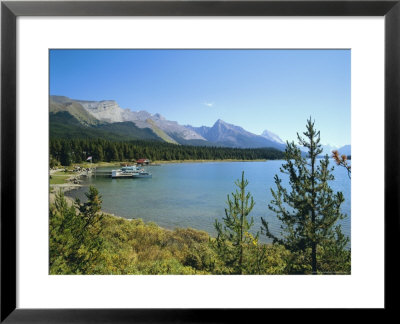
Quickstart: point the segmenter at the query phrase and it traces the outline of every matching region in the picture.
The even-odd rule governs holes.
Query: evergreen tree
[[[337,221],[346,218],[340,211],[341,204],[345,201],[341,192],[334,193],[327,182],[335,179],[332,173],[334,167],[330,168],[328,155],[317,163],[317,156],[322,153],[320,141],[320,132],[314,128],[314,123],[310,118],[307,122],[306,129],[304,133],[305,139],[297,134],[299,145],[306,147],[308,151],[307,157],[303,156],[300,150],[294,143],[287,143],[285,154],[286,163],[282,165],[281,172],[289,176],[289,183],[291,190],[286,189],[279,177],[275,175],[276,190],[271,189],[273,197],[269,209],[273,211],[282,223],[280,236],[275,235],[269,230],[268,223],[262,218],[262,229],[268,237],[273,239],[274,243],[282,244],[298,258],[303,260],[302,271],[305,271],[304,263],[309,263],[308,267],[315,275],[320,269],[317,260],[324,261],[317,257],[317,252],[325,248],[330,251],[335,250],[338,256],[346,252],[345,247],[349,239],[343,235]],[[308,262],[309,255],[308,250],[312,254]]]
[[[94,162],[99,162],[104,160],[104,154],[102,146],[100,144],[96,146],[94,150],[93,155]]]
[[[112,155],[111,160],[115,161],[119,161],[120,159],[119,155],[118,150],[115,144],[112,147]]]
[[[51,169],[52,168],[55,167],[59,165],[59,163],[50,153],[50,161],[49,165]]]
[[[229,272],[237,274],[243,274],[249,265],[245,257],[246,252],[251,244],[257,244],[258,236],[254,237],[248,232],[254,223],[253,218],[249,221],[248,217],[255,204],[250,192],[246,193],[246,188],[249,181],[244,179],[244,171],[240,180],[236,180],[235,183],[238,188],[235,193],[231,193],[232,197],[227,196],[227,200],[228,208],[225,208],[225,216],[223,219],[224,226],[216,219],[215,226],[217,233],[217,237],[214,244],[214,248],[219,256],[224,262],[227,267]]]
[[[57,139],[55,140],[50,140],[50,154],[58,161],[60,161],[60,158],[62,146],[60,142],[61,141]]]
[[[103,219],[103,215],[100,213],[102,200],[97,189],[93,186],[89,186],[89,192],[85,193],[87,199],[87,203],[81,203],[79,199],[76,199],[76,206],[80,212],[81,216],[84,221],[84,229],[95,229],[97,236],[101,230],[98,225],[101,220]]]
[[[75,255],[78,248],[74,238],[74,234],[71,230],[76,216],[76,212],[74,206],[68,206],[67,201],[65,200],[63,192],[61,190],[56,195],[54,205],[51,204],[49,216],[49,256],[50,274],[69,274],[73,273],[72,268],[76,268],[73,265],[75,259]]]
[[[102,262],[103,253],[103,241],[100,235],[102,228],[102,223],[103,215],[100,211],[101,207],[101,199],[96,188],[90,186],[89,191],[86,195],[88,199],[86,203],[82,203],[77,199],[75,205],[69,207],[61,190],[56,196],[54,205],[50,209],[50,273],[55,274],[94,274],[98,272]]]
[[[63,166],[70,166],[72,162],[71,150],[70,143],[65,141],[62,144],[60,155],[60,161]]]

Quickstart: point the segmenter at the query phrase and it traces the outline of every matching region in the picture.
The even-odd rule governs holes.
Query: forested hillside
[[[99,122],[94,124],[88,125],[83,124],[75,117],[66,111],[61,111],[59,112],[50,114],[50,139],[95,139],[99,138],[113,141],[145,139],[163,141],[155,132],[148,128],[139,128],[133,122],[103,123]]]
[[[218,160],[229,159],[244,160],[267,159],[271,160],[276,159],[282,159],[284,156],[284,152],[271,148],[246,149],[219,147],[193,146],[179,145],[155,141],[114,141],[103,139],[63,139],[51,138],[50,143],[50,159],[63,165],[67,166],[73,163],[79,163],[86,160],[91,155],[94,162],[109,161],[130,161],[134,159],[146,158],[154,161],[157,160],[171,161],[172,160]]]

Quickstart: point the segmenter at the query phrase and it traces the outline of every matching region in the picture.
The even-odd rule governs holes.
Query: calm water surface
[[[270,223],[270,229],[277,234],[280,224],[276,217],[267,207],[272,198],[270,188],[275,188],[274,175],[278,174],[283,180],[284,184],[288,183],[286,177],[279,172],[279,168],[284,161],[268,161],[264,162],[219,162],[166,164],[159,166],[150,166],[145,168],[153,174],[153,178],[131,179],[115,179],[100,177],[90,177],[85,184],[95,185],[103,198],[102,209],[106,212],[128,218],[141,218],[145,221],[152,221],[165,228],[188,227],[206,231],[212,235],[216,234],[214,227],[215,218],[222,221],[228,193],[232,193],[235,189],[234,181],[241,177],[241,172],[245,171],[245,177],[249,182],[248,189],[254,197],[255,206],[251,214],[254,219],[254,232],[260,230],[262,216]],[[341,167],[334,167],[335,180],[329,183],[334,191],[343,191],[345,200],[341,210],[349,216],[341,222],[343,232],[350,237],[351,203],[351,184],[345,169]],[[75,191],[71,191],[69,195],[83,199],[86,187]],[[270,242],[265,236],[261,236],[259,241]]]

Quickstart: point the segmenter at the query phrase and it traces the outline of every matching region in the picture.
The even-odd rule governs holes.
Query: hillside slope
[[[54,113],[50,113],[49,119],[50,131],[50,138],[66,138],[70,139],[79,138],[87,138],[91,139],[100,138],[108,140],[117,141],[142,140],[149,140],[164,141],[158,135],[148,128],[138,128],[133,122],[107,123],[100,123],[92,125],[83,124],[74,116],[67,111],[61,111]]]

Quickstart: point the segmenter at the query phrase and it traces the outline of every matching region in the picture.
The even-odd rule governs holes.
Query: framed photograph
[[[81,322],[202,321],[223,322],[234,320],[238,312],[261,312],[268,309],[307,308],[365,308],[390,309],[394,302],[388,297],[398,282],[390,262],[398,231],[399,98],[400,4],[396,1],[265,1],[128,1],[124,2],[4,1],[1,7],[2,40],[1,149],[1,322]],[[236,298],[247,294],[253,298]]]

